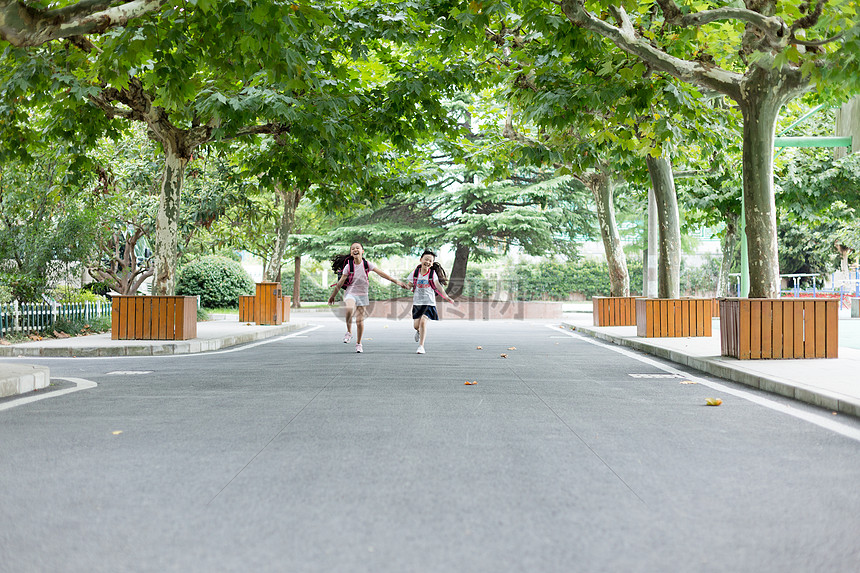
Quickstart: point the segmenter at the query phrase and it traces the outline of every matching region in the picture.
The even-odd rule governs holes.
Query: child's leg
[[[352,333],[352,326],[353,316],[356,309],[355,300],[351,298],[345,300],[346,310],[345,319],[347,332]]]
[[[356,324],[357,338],[356,343],[361,344],[364,328],[364,321],[366,313],[366,307],[362,306],[356,306],[355,309],[355,318]]]
[[[428,319],[426,315],[422,315],[419,320],[419,345],[424,346],[427,331],[427,327]]]

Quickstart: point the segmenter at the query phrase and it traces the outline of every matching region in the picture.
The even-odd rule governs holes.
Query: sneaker
[[[414,340],[416,343],[420,341],[420,332],[421,331],[417,330],[415,332]]]
[[[363,353],[363,349],[361,344],[359,343],[360,344],[356,344],[356,353]]]
[[[419,346],[417,349],[416,353],[419,354],[425,354],[425,350],[423,346]]]
[[[347,332],[344,336],[343,341],[344,343],[348,343],[351,340],[352,336],[351,332]]]

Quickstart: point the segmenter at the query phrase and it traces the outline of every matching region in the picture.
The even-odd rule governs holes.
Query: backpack
[[[433,279],[434,273],[435,272],[432,266],[431,267],[428,276],[428,280],[431,287],[437,295],[442,296]],[[413,279],[412,283],[413,287],[413,292],[417,287],[417,283],[421,268],[421,265],[418,265],[415,270],[413,274]]]
[[[342,277],[344,271],[346,269],[348,263],[349,268],[348,277],[346,281],[341,288],[346,290],[349,285],[353,282],[355,269],[354,266],[354,260],[351,256],[346,263],[337,274],[338,277],[337,282],[339,282]],[[363,263],[365,271],[369,280],[369,273],[370,271],[368,261],[365,259],[363,259]]]

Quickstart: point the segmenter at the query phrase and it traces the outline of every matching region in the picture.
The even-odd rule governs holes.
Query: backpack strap
[[[428,281],[431,287],[437,295],[442,296],[440,292],[433,279],[434,272],[435,272],[432,266],[431,265],[429,273],[428,280]]]
[[[418,265],[415,270],[413,274],[413,279],[412,283],[413,287],[413,292],[417,287],[417,282],[419,275],[421,267],[421,265]]]

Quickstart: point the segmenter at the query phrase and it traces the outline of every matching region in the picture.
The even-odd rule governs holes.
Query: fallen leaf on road
[[[705,403],[709,406],[718,406],[722,404],[722,400],[718,398],[708,398]]]
[[[112,434],[115,435],[119,435],[123,433],[122,431],[113,431]]]
[[[477,346],[476,349],[478,350],[482,350],[482,346]]]
[[[507,354],[503,354],[505,353],[499,355],[501,356],[499,357],[506,358],[508,357]]]
[[[681,384],[697,384],[697,382],[688,380],[684,380],[679,383]]]
[[[508,350],[516,350],[516,347],[509,347]]]
[[[473,382],[467,381],[463,384],[466,385],[473,385],[477,384],[477,381],[471,381]]]

